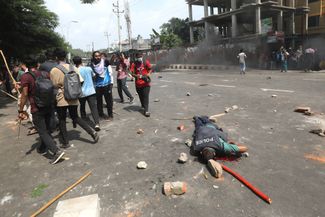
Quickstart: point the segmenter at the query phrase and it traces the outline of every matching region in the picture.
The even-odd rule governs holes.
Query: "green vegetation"
[[[9,57],[20,59],[32,54],[38,54],[47,49],[55,47],[66,47],[63,38],[53,31],[58,24],[58,18],[56,14],[48,10],[44,4],[44,0],[14,0],[10,1],[6,0],[0,0],[0,49],[4,50],[5,54]]]
[[[33,190],[31,194],[32,198],[34,198],[38,197],[42,195],[44,191],[44,189],[48,187],[49,186],[45,184],[41,184],[39,185],[35,188]]]
[[[183,46],[190,44],[190,35],[189,31],[190,29],[188,17],[187,19],[173,18],[171,18],[168,22],[161,25],[160,29],[160,33],[153,29],[153,33],[151,36],[152,39],[159,37],[160,41],[161,47],[165,49],[169,49],[174,47]],[[198,31],[194,31],[194,36],[197,37],[198,35]]]

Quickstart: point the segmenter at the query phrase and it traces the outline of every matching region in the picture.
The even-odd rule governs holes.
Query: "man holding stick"
[[[43,84],[46,83],[50,86],[51,84],[48,73],[37,71],[37,66],[38,62],[36,58],[31,58],[26,60],[26,64],[30,71],[22,75],[21,80],[22,91],[21,96],[21,101],[19,107],[18,114],[19,112],[18,118],[22,120],[26,119],[27,113],[23,110],[26,103],[28,99],[31,106],[31,112],[33,116],[33,122],[38,131],[41,141],[41,145],[36,149],[40,153],[44,153],[50,151],[53,156],[53,158],[50,163],[55,164],[66,154],[57,147],[55,142],[50,134],[50,122],[53,112],[52,112],[54,104],[52,99],[51,101],[51,93],[54,99],[54,93],[49,91],[47,96],[48,100],[43,100],[40,96],[36,95],[38,92],[42,92],[44,98],[44,91],[41,90],[39,86],[43,86],[40,83],[43,78]],[[51,90],[51,88],[48,89]]]

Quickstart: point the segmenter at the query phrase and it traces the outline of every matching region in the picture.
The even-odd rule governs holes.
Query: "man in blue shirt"
[[[82,61],[81,57],[77,56],[73,57],[73,62],[78,69],[79,71],[80,76],[82,77],[84,81],[82,84],[82,95],[79,99],[80,105],[80,110],[81,118],[86,119],[86,113],[85,108],[86,102],[87,100],[93,118],[95,123],[95,129],[96,131],[100,131],[99,117],[97,107],[96,93],[93,81],[93,73],[91,68],[82,65]]]
[[[101,54],[99,51],[95,51],[92,56],[92,60],[91,67],[94,73],[95,77],[96,94],[97,98],[97,105],[99,116],[105,119],[106,120],[112,120],[113,118],[113,101],[112,90],[113,84],[112,69],[110,65],[108,60],[103,59]],[[104,115],[103,108],[103,101],[102,97],[104,96],[107,105],[107,109],[108,115]]]

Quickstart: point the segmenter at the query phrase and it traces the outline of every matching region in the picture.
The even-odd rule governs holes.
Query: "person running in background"
[[[81,119],[78,115],[78,99],[73,100],[69,100],[65,99],[64,92],[64,80],[66,72],[65,71],[69,71],[70,65],[66,63],[66,58],[67,52],[59,48],[55,50],[55,55],[59,62],[59,65],[50,71],[50,77],[55,87],[58,91],[56,97],[57,105],[56,109],[58,116],[59,120],[59,124],[60,134],[62,141],[62,148],[69,148],[69,143],[67,129],[66,125],[67,111],[69,111],[69,115],[73,122],[73,126],[79,125],[82,128],[92,137],[95,143],[97,143],[99,139],[97,132],[92,129],[88,124],[88,123]],[[76,72],[79,70],[72,66]],[[82,82],[82,79],[79,80]],[[65,70],[62,68],[63,66]]]
[[[149,106],[149,97],[151,85],[151,81],[150,77],[152,69],[149,60],[144,61],[142,53],[137,53],[136,55],[136,59],[134,63],[132,63],[130,71],[132,72],[132,76],[135,77],[135,81],[136,89],[137,93],[138,93],[141,104],[141,106],[144,110],[144,114],[146,117],[150,117]]]
[[[117,83],[118,93],[122,104],[124,101],[123,92],[129,97],[130,103],[131,105],[133,102],[134,98],[128,89],[128,88],[126,85],[127,78],[128,74],[127,69],[128,67],[125,61],[123,54],[122,53],[119,57],[119,63],[116,69],[117,73]]]
[[[100,131],[99,117],[97,107],[96,93],[92,77],[93,73],[92,69],[89,67],[83,66],[81,57],[77,56],[76,56],[74,57],[73,58],[73,62],[78,69],[81,77],[82,77],[84,82],[82,84],[82,95],[79,99],[80,105],[80,114],[82,119],[86,119],[86,113],[85,108],[86,102],[87,100],[93,118],[95,123],[95,129],[96,131]]]
[[[312,68],[314,64],[314,60],[315,50],[313,48],[309,47],[310,48],[305,49],[305,72],[309,72],[312,71]]]
[[[101,57],[101,53],[99,51],[95,51],[92,55],[92,60],[91,67],[94,73],[96,90],[97,104],[98,112],[100,117],[106,120],[112,120],[113,118],[113,97],[112,93],[113,83],[112,69],[108,60],[106,60]],[[108,116],[104,115],[103,108],[103,95],[104,97],[106,102],[107,108],[107,115]]]
[[[281,58],[281,72],[287,72],[288,68],[288,62],[289,54],[284,47],[282,47],[280,48]]]
[[[247,57],[242,48],[240,51],[240,52],[237,57],[239,59],[240,69],[240,74],[245,74],[246,69],[246,65],[245,60]]]

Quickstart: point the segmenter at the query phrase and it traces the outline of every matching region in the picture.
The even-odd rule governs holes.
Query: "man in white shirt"
[[[240,52],[237,57],[239,59],[240,69],[240,74],[245,74],[246,67],[245,60],[247,57],[242,48],[240,51]]]

